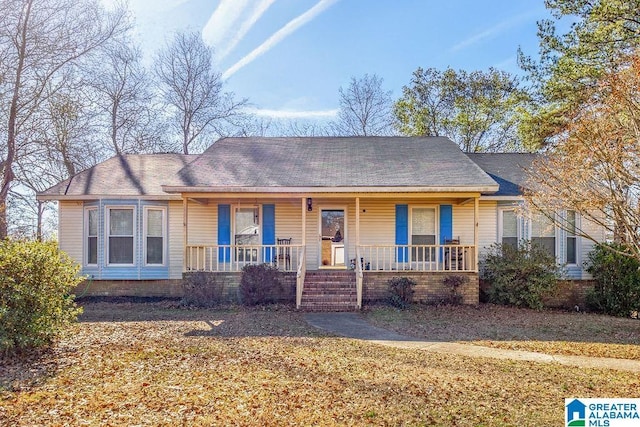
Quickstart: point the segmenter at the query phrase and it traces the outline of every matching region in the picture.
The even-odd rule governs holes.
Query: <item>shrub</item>
[[[393,277],[388,281],[389,303],[393,306],[402,309],[406,309],[413,301],[414,290],[413,288],[416,284],[416,282],[409,278],[405,277]]]
[[[242,304],[251,306],[276,302],[280,299],[282,295],[281,272],[275,267],[268,264],[261,264],[259,265],[247,265],[243,267],[240,288],[240,295]]]
[[[588,255],[587,270],[594,278],[596,282],[593,290],[587,294],[587,304],[590,309],[599,311],[616,316],[627,316],[640,309],[640,261],[625,254],[625,247],[619,244],[599,244]]]
[[[0,354],[11,355],[30,349],[49,345],[67,326],[76,321],[81,309],[76,306],[73,295],[68,293],[84,279],[78,275],[79,268],[63,253],[59,251],[56,244],[52,242],[35,242],[2,240],[0,244]]]
[[[537,309],[543,308],[543,297],[553,291],[561,274],[561,268],[556,264],[556,259],[543,248],[525,241],[517,247],[511,245],[495,244],[490,247],[483,260],[481,273],[482,277],[488,284],[487,294],[490,302],[499,304],[521,306]]]
[[[183,282],[183,287],[184,295],[182,301],[183,304],[197,307],[212,307],[218,305],[223,302],[225,283],[218,277],[214,274],[200,271],[185,275]]]
[[[465,284],[469,282],[469,277],[461,275],[449,275],[444,278],[443,282],[444,286],[448,289],[448,293],[446,297],[442,299],[442,303],[445,304],[457,305],[461,304],[463,300],[463,296],[460,292],[460,287]]]

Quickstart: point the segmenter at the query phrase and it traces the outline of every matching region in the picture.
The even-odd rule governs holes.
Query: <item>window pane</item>
[[[97,209],[92,209],[88,211],[88,235],[91,236],[97,236],[98,222]]]
[[[569,264],[576,264],[576,238],[574,237],[569,237],[567,238],[566,247],[566,262]]]
[[[97,237],[88,237],[88,246],[87,263],[90,264],[97,264]]]
[[[543,248],[546,252],[553,256],[556,254],[555,249],[555,237],[532,237],[531,242],[533,244]]]
[[[412,234],[417,235],[436,235],[435,220],[435,208],[413,208],[412,211]]]
[[[147,245],[146,260],[147,264],[163,264],[163,237],[147,237]]]
[[[162,217],[164,211],[155,209],[148,209],[147,212],[147,236],[152,237],[163,237],[163,229],[162,225],[163,221]]]
[[[133,237],[109,237],[109,263],[118,264],[133,264]]]
[[[503,211],[503,226],[502,230],[503,238],[507,237],[508,238],[515,238],[517,241],[517,217],[515,211]]]
[[[532,218],[532,237],[555,237],[555,229],[552,221],[548,218],[542,215],[537,215]]]
[[[505,237],[503,236],[502,240],[502,244],[512,246],[513,248],[517,248],[518,243],[517,241],[517,237]]]
[[[568,235],[575,236],[576,232],[576,212],[571,210],[570,210],[566,212],[567,216],[567,227],[566,227]]]
[[[235,217],[235,243],[242,245],[256,245],[260,244],[258,217],[259,212],[257,208],[240,208],[236,210]]]
[[[133,236],[133,209],[110,209],[110,235],[115,236]]]

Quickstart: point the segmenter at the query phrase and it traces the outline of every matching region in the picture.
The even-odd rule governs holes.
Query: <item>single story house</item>
[[[90,294],[157,296],[178,296],[181,292],[180,281],[185,273],[203,271],[224,277],[230,290],[237,289],[243,265],[269,262],[283,271],[297,306],[319,309],[359,308],[366,301],[384,297],[387,280],[394,276],[409,276],[418,282],[416,298],[435,301],[447,295],[442,279],[453,273],[470,277],[462,292],[465,303],[478,303],[478,262],[483,250],[495,242],[514,243],[523,238],[540,242],[559,259],[573,279],[587,279],[582,262],[594,243],[563,230],[553,228],[541,218],[530,220],[521,216],[516,208],[522,201],[522,189],[535,154],[464,154],[455,143],[445,137],[329,137],[277,138],[221,138],[200,155],[159,154],[115,156],[38,194],[38,200],[57,200],[59,207],[59,246],[82,266],[82,273],[91,278]],[[575,212],[560,212],[578,225],[581,220]]]

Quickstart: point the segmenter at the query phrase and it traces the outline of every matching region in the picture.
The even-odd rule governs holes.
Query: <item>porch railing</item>
[[[302,298],[306,273],[306,249],[303,247],[301,251],[297,272],[296,281],[296,307],[299,308],[301,307]]]
[[[252,264],[271,264],[283,271],[292,272],[297,272],[304,250],[303,245],[212,245],[208,246],[202,245],[188,245],[185,252],[185,271],[231,272],[240,272],[245,265]]]
[[[356,285],[357,307],[359,310],[362,306],[362,296],[364,276],[363,275],[363,269],[364,267],[363,262],[356,262]],[[364,260],[364,259],[361,255],[361,247],[356,247],[357,260],[361,259]]]
[[[477,251],[475,245],[360,245],[357,249],[360,261],[359,263],[364,270],[379,271],[393,271],[410,270],[430,272],[450,271],[471,272],[477,272]]]

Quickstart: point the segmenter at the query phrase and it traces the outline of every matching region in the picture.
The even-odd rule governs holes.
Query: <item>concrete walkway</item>
[[[557,355],[524,351],[501,349],[474,345],[449,342],[427,341],[402,335],[391,331],[373,326],[356,313],[306,313],[305,320],[312,326],[340,336],[368,341],[377,344],[406,349],[418,349],[440,353],[463,355],[464,356],[529,361],[548,363],[557,363],[563,365],[591,368],[598,368],[640,372],[640,361],[634,360],[596,357]]]

